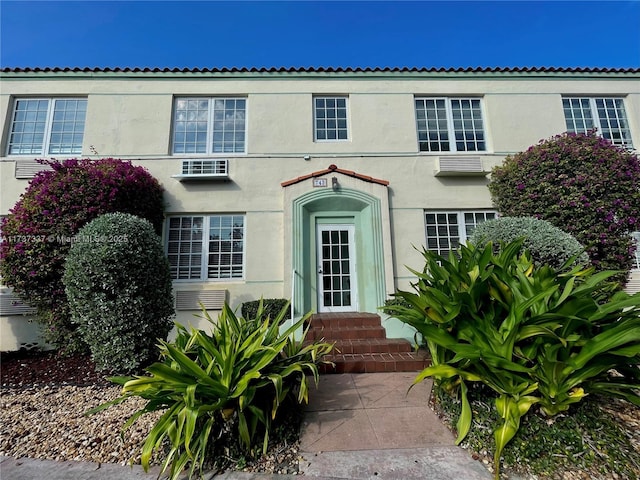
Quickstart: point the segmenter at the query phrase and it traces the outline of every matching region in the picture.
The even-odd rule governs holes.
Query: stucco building
[[[640,69],[505,68],[451,69],[368,68],[196,69],[51,69],[5,69],[1,71],[0,117],[2,121],[0,214],[6,215],[39,167],[35,158],[117,157],[145,167],[166,189],[166,221],[164,239],[172,269],[179,322],[191,321],[199,300],[215,310],[224,299],[234,306],[258,298],[292,298],[296,316],[311,310],[375,312],[397,288],[406,288],[412,277],[406,266],[421,268],[420,246],[444,252],[464,240],[476,224],[496,215],[487,189],[489,171],[509,154],[519,152],[538,141],[566,131],[582,132],[594,127],[613,142],[632,149],[640,146]],[[30,341],[33,326],[25,322],[18,306],[7,301],[10,292],[3,290],[2,351]],[[383,321],[388,337],[412,337],[407,328],[392,319]]]

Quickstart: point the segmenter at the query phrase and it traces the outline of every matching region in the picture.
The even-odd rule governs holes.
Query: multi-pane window
[[[314,112],[315,140],[348,140],[347,115],[347,97],[314,97]]]
[[[236,279],[243,278],[244,272],[244,249],[245,223],[243,215],[213,215],[209,216],[177,216],[168,218],[167,249],[172,278],[178,280]]]
[[[477,225],[487,220],[496,218],[497,214],[493,211],[425,211],[425,224],[427,249],[435,252],[443,256],[447,256],[449,252],[458,248],[461,243],[465,243],[474,230]]]
[[[83,140],[87,103],[87,99],[72,98],[40,99],[19,99],[15,100],[8,142],[8,155],[66,155],[81,154]]]
[[[420,151],[433,152],[471,152],[486,151],[486,146],[480,98],[415,98],[415,104],[417,131]]]
[[[175,102],[173,133],[173,154],[180,154],[246,153],[246,98],[238,98],[214,97],[216,98],[177,98]]]
[[[586,133],[590,130],[597,129],[598,134],[617,145],[629,148],[633,148],[630,131],[622,98],[597,98],[575,97],[567,97],[562,99],[567,131],[574,133]]]

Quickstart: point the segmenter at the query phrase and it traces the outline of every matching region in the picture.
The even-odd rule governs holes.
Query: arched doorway
[[[352,188],[324,188],[311,190],[295,198],[291,204],[291,228],[293,300],[296,315],[301,315],[309,311],[374,311],[385,302],[387,287],[384,248],[384,237],[388,230],[388,222],[383,222],[382,199],[366,192]]]

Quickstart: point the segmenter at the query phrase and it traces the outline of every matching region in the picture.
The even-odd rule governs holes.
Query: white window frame
[[[239,96],[218,96],[208,97],[186,96],[175,96],[174,101],[172,120],[171,149],[172,155],[179,156],[219,156],[242,155],[247,153],[247,133],[248,101],[247,97]],[[205,152],[176,152],[176,146],[181,144],[187,145],[186,139],[182,142],[177,141],[177,136],[181,133],[177,130],[176,125],[178,121],[178,101],[207,101],[206,128]],[[244,101],[244,123],[243,127],[244,137],[242,150],[224,151],[224,139],[222,151],[218,151],[214,148],[215,134],[214,136],[215,126],[219,121],[215,117],[215,100],[225,100]]]
[[[449,251],[455,251],[460,244],[465,244],[473,232],[473,230],[468,230],[468,226],[473,228],[484,221],[496,218],[498,217],[498,211],[487,209],[475,209],[473,210],[424,210],[425,241],[427,250],[433,251],[444,257],[448,256]],[[436,219],[436,224],[428,223],[427,218],[428,215],[435,215]],[[445,215],[446,223],[438,222],[438,215]],[[430,239],[437,240],[438,247],[430,247]],[[449,217],[454,214],[456,217],[456,223],[449,223]],[[430,234],[429,227],[435,227],[435,235]],[[454,226],[457,231],[458,235],[452,235],[451,230]],[[466,216],[473,215],[473,222],[468,222]],[[441,246],[441,239],[445,239],[448,246]],[[446,234],[441,234],[440,228],[447,228]],[[479,222],[477,216],[482,214],[483,220]],[[488,214],[492,217],[487,218]]]
[[[563,109],[567,131],[573,133],[586,133],[591,130],[595,129],[598,135],[609,140],[616,145],[628,149],[633,149],[631,134],[623,97],[609,97],[563,96],[562,101]],[[597,104],[598,101],[606,102],[608,101],[619,102],[619,104],[614,106],[615,119],[608,115],[601,117]],[[583,113],[585,109],[582,103],[588,100],[588,111],[591,117],[587,118]],[[616,132],[620,140],[609,138],[609,133],[605,133],[605,129],[608,132]],[[618,123],[618,126],[614,128],[610,125],[612,120]],[[585,125],[588,120],[592,120],[592,125]],[[570,111],[571,117],[566,114]]]
[[[417,96],[414,99],[414,107],[418,145],[418,152],[442,154],[447,153],[470,153],[475,154],[488,151],[487,144],[486,125],[484,113],[483,99],[479,97],[439,97]],[[455,101],[478,102],[479,118],[472,117],[467,119],[462,118],[462,129],[455,129],[459,119],[454,119],[454,108],[451,102]],[[426,101],[444,101],[445,113],[444,118],[427,119]],[[432,133],[438,134],[438,139],[433,141],[441,145],[446,141],[449,149],[430,150],[430,148],[422,149],[422,143],[430,143],[429,139],[421,140],[421,133],[427,134]],[[482,148],[468,149],[465,144],[470,143],[466,139],[462,141],[465,145],[463,149],[459,149],[456,131],[464,133],[470,132],[474,133],[472,142],[478,147],[482,143]],[[436,122],[435,130],[431,132],[428,126],[429,121]],[[471,129],[466,128],[464,124],[465,119],[472,122]],[[446,140],[440,140],[444,132],[448,135]],[[424,119],[420,118],[419,111],[424,111]],[[441,122],[445,122],[445,127],[437,124]],[[423,121],[425,128],[420,128]],[[478,128],[476,122],[481,122]],[[418,103],[423,102],[421,107]]]
[[[350,140],[349,123],[349,98],[345,95],[313,95],[313,123],[314,141],[323,143],[326,142],[344,142]],[[339,100],[344,100],[345,104],[344,108],[345,112],[344,118],[338,117],[337,110],[342,107],[335,106],[336,114],[335,120],[336,122],[336,127],[328,127],[326,122],[324,128],[319,128],[318,122],[322,122],[331,117],[320,118],[318,115],[318,111],[317,100],[324,100],[326,106],[326,100],[333,100],[337,102]],[[318,134],[320,130],[327,132],[331,131],[335,132],[336,138],[319,138]],[[339,138],[339,132],[343,130],[345,131],[346,137],[344,138]],[[339,121],[344,121],[344,127],[339,126]],[[325,105],[325,111],[327,108]]]
[[[166,250],[171,269],[171,277],[174,282],[227,282],[244,280],[246,269],[246,215],[233,213],[225,214],[195,214],[173,215],[167,217],[166,226]],[[208,235],[211,231],[212,219],[216,218],[220,220],[231,217],[232,224],[236,218],[242,218],[242,246],[240,251],[219,252],[220,255],[229,253],[231,262],[227,263],[209,264],[209,256],[219,253],[210,250],[211,242]],[[193,219],[202,219],[202,226],[197,228],[201,228],[201,238],[194,240],[190,238],[183,238],[186,229],[179,227],[172,227],[172,220],[191,219],[192,229],[193,229]],[[194,272],[199,270],[199,275],[195,276],[190,273],[187,277],[180,278],[180,254],[189,259],[194,255],[200,254],[200,264],[190,265]],[[209,276],[209,268],[229,268],[229,276]],[[194,244],[200,243],[200,252],[182,252],[182,247],[190,242]],[[242,262],[233,264],[233,255],[242,254]],[[178,240],[172,240],[172,232],[177,232]],[[234,274],[234,267],[240,267],[240,274]],[[172,251],[172,243],[177,247],[177,251]],[[171,258],[177,254],[177,263]],[[231,229],[238,228],[232,225]]]
[[[55,155],[58,157],[81,155],[84,141],[84,136],[86,124],[87,97],[16,97],[13,102],[12,113],[8,133],[6,149],[7,156],[18,157],[32,157],[36,155],[46,156]],[[15,131],[19,103],[29,101],[47,101],[47,107],[46,118],[37,123],[44,123],[43,137],[40,150],[23,153],[11,153],[12,145],[20,145],[12,142],[13,134],[23,133]],[[81,130],[76,131],[75,129],[70,133],[74,135],[80,134],[82,138],[79,145],[72,143],[72,149],[68,152],[51,152],[52,140],[53,135],[57,133],[53,131],[53,127],[54,123],[63,123],[54,119],[55,107],[57,103],[62,101],[75,101],[84,102],[84,116]]]

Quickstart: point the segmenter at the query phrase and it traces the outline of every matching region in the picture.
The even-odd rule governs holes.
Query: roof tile
[[[471,67],[363,67],[235,67],[191,67],[75,67],[3,67],[0,72],[5,73],[48,73],[71,72],[98,73],[354,73],[476,73],[640,73],[640,68],[576,67]]]
[[[338,173],[365,181],[371,183],[379,184],[385,186],[389,186],[389,181],[376,178],[358,173],[353,171],[340,169],[334,163],[326,169],[318,171],[280,183],[282,187],[287,187],[291,185],[296,184],[308,179],[317,177],[331,173]]]

